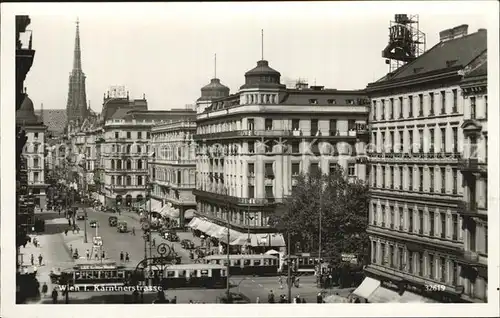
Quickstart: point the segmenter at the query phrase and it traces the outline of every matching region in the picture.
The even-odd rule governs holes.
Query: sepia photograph
[[[334,2],[118,3],[2,4],[1,276],[2,316],[87,316],[93,313],[134,316],[144,313],[166,313],[173,316],[328,316],[351,315],[494,316],[499,314],[498,243],[498,15],[497,2]],[[488,129],[493,130],[493,143],[488,140]],[[181,304],[167,309],[157,304]]]

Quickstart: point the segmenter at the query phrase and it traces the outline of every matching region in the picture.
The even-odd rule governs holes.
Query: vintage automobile
[[[163,238],[171,242],[178,242],[179,240],[179,239],[178,235],[174,232],[165,232]]]
[[[114,216],[110,216],[108,219],[108,223],[110,227],[116,227],[118,223],[118,218]]]
[[[86,218],[84,213],[80,212],[81,213],[78,213],[76,218],[78,219],[76,220],[85,220],[85,218]]]
[[[187,239],[183,239],[180,243],[180,246],[181,244],[182,248],[187,249],[194,249],[195,247],[194,243],[191,241]]]
[[[90,227],[92,228],[96,228],[98,226],[98,222],[95,220],[91,220],[89,223]]]
[[[117,227],[117,231],[120,233],[126,233],[127,231],[127,222],[123,221],[119,221],[121,222],[118,222]]]

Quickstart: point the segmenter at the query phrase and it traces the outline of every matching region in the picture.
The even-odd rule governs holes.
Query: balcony
[[[463,172],[482,172],[486,173],[487,171],[487,163],[483,163],[481,162],[476,158],[470,158],[466,159],[460,159],[458,163],[458,168]]]
[[[174,189],[194,189],[196,185],[193,183],[171,183],[170,186]]]
[[[192,192],[197,196],[212,198],[222,201],[238,205],[244,205],[267,206],[271,206],[277,203],[284,202],[285,198],[242,198],[223,194],[219,193],[213,192],[197,189]]]
[[[477,202],[472,202],[460,201],[457,205],[457,210],[459,214],[467,216],[478,216],[478,206]]]
[[[218,139],[223,138],[225,139],[243,137],[275,137],[292,136],[294,131],[288,130],[234,130],[232,131],[219,132],[196,134],[193,136],[194,140],[209,139]]]

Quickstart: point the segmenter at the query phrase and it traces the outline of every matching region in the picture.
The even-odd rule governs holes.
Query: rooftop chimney
[[[459,26],[441,31],[439,34],[440,38],[441,43],[442,42],[465,36],[468,34],[468,25],[464,24]]]

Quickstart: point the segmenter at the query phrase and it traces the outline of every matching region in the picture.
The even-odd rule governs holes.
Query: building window
[[[413,231],[414,227],[413,212],[411,209],[409,212],[409,232],[411,233],[415,232]]]
[[[403,249],[402,247],[398,247],[398,268],[399,270],[403,270]]]
[[[355,173],[355,164],[353,163],[348,163],[348,175],[349,177],[353,177],[356,176]]]
[[[410,118],[413,117],[413,96],[408,96],[409,104],[409,109],[408,107],[409,113],[408,117]]]
[[[446,152],[446,132],[445,128],[441,128],[440,130],[441,134],[441,152]]]
[[[34,183],[38,183],[39,181],[39,173],[38,172],[34,172]]]
[[[382,109],[381,116],[381,120],[385,120],[385,100],[382,99],[381,102]]]
[[[390,137],[389,144],[389,152],[394,152],[394,146],[395,142],[394,133],[395,132],[391,131],[389,133],[389,139]]]
[[[316,135],[318,132],[318,120],[316,119],[311,119],[311,135]]]
[[[131,132],[126,132],[126,135],[129,140],[131,137]]]
[[[458,96],[457,89],[453,89],[452,91],[453,97],[453,104],[452,113],[457,113],[458,111],[457,106],[458,108]]]
[[[337,135],[337,120],[331,119],[329,123],[329,127],[330,135],[333,136]]]
[[[382,227],[385,227],[386,215],[385,205],[381,205],[382,219]]]
[[[409,182],[408,186],[408,190],[412,191],[414,189],[413,178],[413,169],[410,167],[408,167]]]
[[[39,168],[39,160],[38,158],[34,158],[33,160],[33,164],[34,168]]]
[[[254,130],[254,119],[252,118],[253,119],[248,119],[247,124],[247,129],[250,130]]]
[[[300,173],[300,163],[292,163],[292,176],[298,176]]]
[[[300,153],[300,141],[292,141],[291,146],[292,144],[292,153]]]
[[[432,116],[434,115],[434,93],[432,92],[429,93],[430,101],[430,108],[429,115]]]
[[[376,246],[376,242],[374,241],[372,241],[372,263],[377,263],[377,259],[376,257],[377,253]]]
[[[409,273],[413,274],[414,272],[413,262],[414,262],[413,256],[413,252],[409,251],[408,252],[408,261],[407,268]]]
[[[446,236],[446,214],[444,213],[440,213],[441,229],[441,235],[440,233],[441,238],[445,238]]]
[[[401,164],[399,167],[400,178],[399,183],[399,189],[402,190],[404,189],[404,185],[403,187],[404,181],[404,168]]]
[[[458,184],[457,179],[458,179],[457,176],[457,169],[453,168],[455,169],[452,169],[453,186],[453,194],[457,194],[457,182]]]
[[[423,168],[421,167],[419,167],[418,170],[419,175],[418,177],[419,191],[422,192],[423,190],[424,176],[423,172]]]
[[[142,186],[143,184],[143,177],[141,176],[137,176],[137,184],[138,186]]]
[[[386,247],[385,243],[381,243],[380,246],[381,244],[381,251],[382,261],[382,265],[387,265],[386,254]]]
[[[38,139],[39,135],[38,131],[37,133],[36,131],[34,134],[34,139]]]
[[[311,163],[310,166],[310,174],[316,174],[320,173],[319,163]]]
[[[294,130],[295,131],[300,129],[299,126],[300,126],[299,123],[300,120],[298,119],[292,119],[292,130]]]
[[[272,130],[273,128],[273,120],[268,118],[266,118],[265,121],[265,130]]]
[[[453,261],[452,264],[452,274],[451,272],[452,278],[452,285],[455,286],[457,285],[459,274],[460,274],[459,271],[458,263],[455,261]]]
[[[265,178],[268,179],[274,179],[273,164],[271,163],[265,163]]]
[[[394,229],[394,226],[396,222],[395,215],[394,207],[393,206],[389,206],[390,212],[390,228],[393,229]]]
[[[148,132],[146,133],[147,139],[150,139],[150,132]]]
[[[429,184],[429,190],[431,193],[434,192],[434,181],[435,183],[434,176],[434,168],[430,167],[432,168],[429,168],[429,179],[430,177]]]
[[[434,232],[435,224],[435,216],[434,212],[430,211],[429,212],[429,217],[430,223],[429,234],[432,238],[435,234]]]
[[[131,185],[131,176],[127,176],[126,179],[126,185],[129,186]]]
[[[413,131],[411,130],[408,131],[409,141],[409,152],[410,154],[413,153],[414,146],[413,143]]]
[[[429,151],[430,153],[434,153],[435,150],[434,145],[434,129],[432,128],[429,129],[430,140]]]
[[[142,132],[138,131],[140,132],[137,132],[137,139],[142,139]]]
[[[488,105],[488,99],[487,95],[484,96],[485,100],[485,110],[484,108],[485,115],[485,119],[487,119]]]
[[[446,259],[443,257],[441,257],[440,260],[440,282],[446,283]]]
[[[137,169],[139,170],[143,169],[142,160],[138,160],[136,161],[137,165]]]
[[[248,197],[250,198],[254,198],[255,196],[255,190],[253,185],[249,185],[248,188]]]
[[[418,252],[418,256],[419,270],[419,276],[424,276],[425,269],[424,266],[425,266],[423,253],[422,252]]]
[[[389,267],[394,267],[394,261],[393,263],[394,255],[394,247],[392,245],[388,245],[388,249]]]
[[[394,188],[394,181],[393,170],[393,166],[390,166],[388,167],[389,171],[388,176],[388,181],[387,183],[389,188],[392,189]]]
[[[429,268],[428,277],[431,279],[435,279],[435,256],[433,254],[429,254]]]
[[[452,240],[456,241],[457,240],[458,240],[457,234],[458,230],[458,224],[459,226],[458,219],[458,215],[456,214],[452,214]]]
[[[443,169],[440,169],[441,179],[441,193],[445,193],[446,187],[446,172],[445,168],[441,168]]]
[[[476,97],[472,96],[470,98],[470,119],[476,119]]]
[[[419,229],[418,233],[422,235],[423,235],[424,223],[424,215],[422,210],[418,210],[419,218]]]
[[[444,115],[446,112],[446,92],[444,91],[442,91],[440,92],[441,96],[441,115]]]
[[[399,212],[398,210],[399,220],[399,230],[402,231],[404,226],[404,213],[402,208],[400,207],[398,208]]]
[[[403,97],[399,97],[399,119],[402,119],[403,117]]]
[[[115,132],[115,139],[118,139],[119,137],[119,132]]]
[[[375,165],[373,165],[371,170],[373,171],[373,186],[376,187],[377,187],[377,166]]]
[[[400,142],[398,146],[398,147],[400,150],[400,152],[403,152],[404,138],[404,131],[400,131],[399,134]]]
[[[377,211],[377,207],[375,203],[373,203],[372,206],[372,224],[375,225],[376,225]]]
[[[254,176],[254,163],[248,163],[248,175],[250,176]]]
[[[385,188],[385,176],[386,178],[385,173],[385,168],[383,165],[381,168],[382,175],[381,177],[382,181],[381,179],[382,182],[381,187],[384,188]]]
[[[394,119],[394,100],[395,99],[391,98],[389,100],[389,119]]]
[[[423,153],[424,142],[423,129],[419,129],[418,133],[419,135],[419,152],[422,153]]]
[[[274,198],[273,190],[273,186],[265,186],[265,192],[266,198]]]
[[[248,151],[251,155],[252,154],[255,152],[254,146],[254,142],[253,141],[249,141],[248,144]]]
[[[348,120],[348,129],[349,131],[354,130],[356,129],[356,125],[355,120]]]
[[[423,115],[423,94],[419,94],[419,117],[422,117]]]
[[[457,153],[458,151],[458,129],[457,127],[453,127],[452,129],[453,135],[453,153]]]

